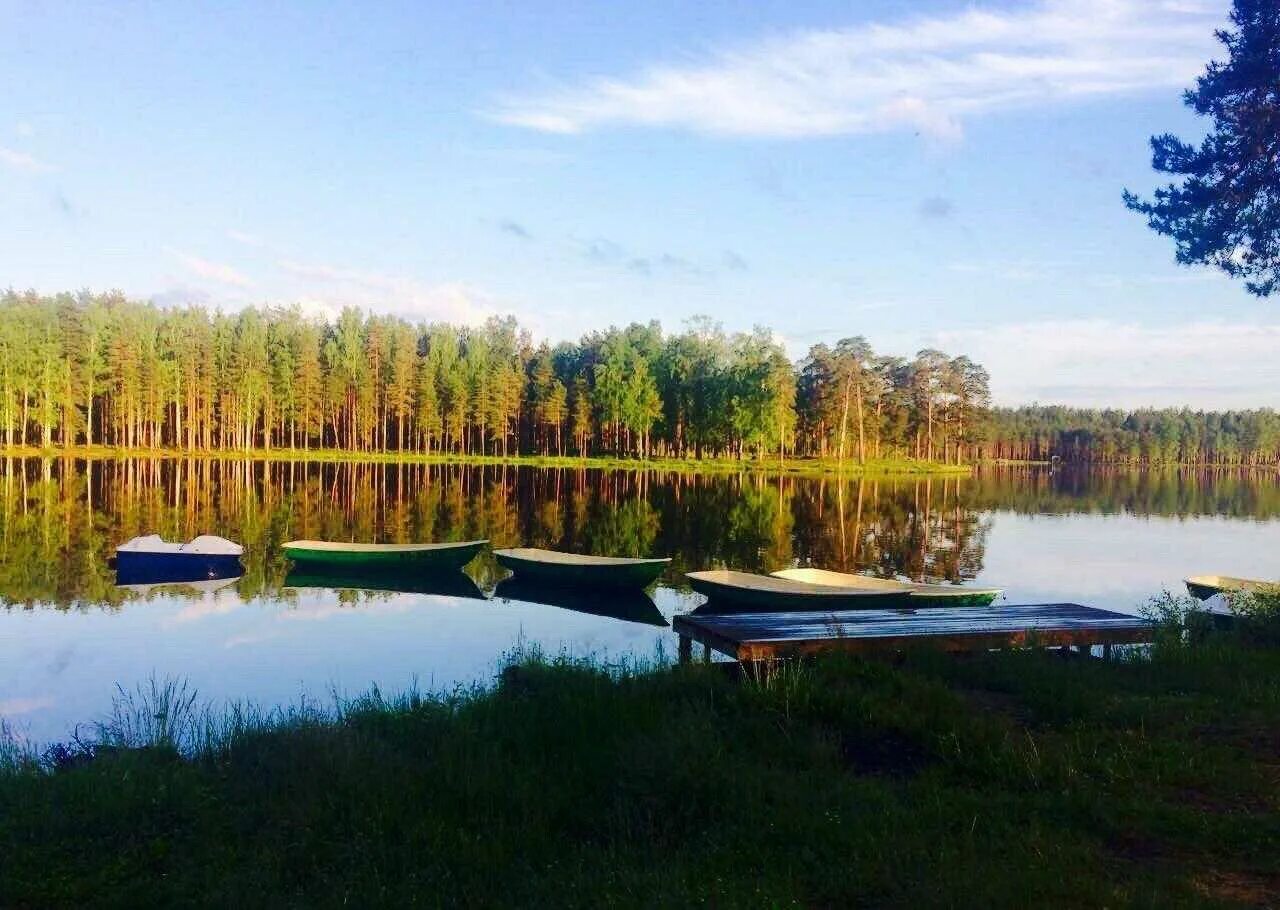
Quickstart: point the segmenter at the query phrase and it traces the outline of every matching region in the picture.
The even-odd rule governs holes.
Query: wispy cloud
[[[335,316],[344,306],[354,306],[413,319],[448,321],[475,325],[501,312],[500,308],[480,291],[461,282],[425,283],[413,278],[322,263],[305,263],[293,260],[281,260],[277,264],[282,271],[302,281],[294,297],[309,311],[329,317]]]
[[[20,151],[4,146],[0,146],[0,163],[19,171],[30,173],[47,173],[55,169],[52,165],[28,153]]]
[[[210,304],[213,298],[207,291],[183,285],[178,285],[152,294],[149,299],[160,307],[202,306]]]
[[[501,220],[498,226],[500,231],[524,240],[532,240],[532,235],[525,226],[512,220]]]
[[[0,700],[0,717],[13,717],[19,715],[31,713],[53,706],[56,701],[50,696],[35,696],[31,697],[16,697]]]
[[[243,245],[253,247],[260,247],[264,245],[264,241],[259,235],[234,229],[228,229],[225,233],[228,238]]]
[[[1223,273],[1216,269],[1206,267],[1194,266],[1192,267],[1180,267],[1177,271],[1164,274],[1140,274],[1134,275],[1096,274],[1089,276],[1089,283],[1099,288],[1116,289],[1139,286],[1197,284],[1218,282],[1226,284],[1231,280]]]
[[[959,261],[948,264],[948,270],[959,274],[974,275],[987,279],[995,279],[1018,282],[1042,280],[1052,271],[1059,267],[1060,263],[1016,259],[1006,260],[976,261]]]
[[[608,238],[596,238],[581,244],[582,256],[591,263],[616,268],[641,277],[663,277],[690,280],[704,280],[714,277],[719,268],[738,271],[746,268],[746,261],[739,255],[731,251],[726,251],[718,262],[710,263],[670,252],[646,253],[635,252]]]
[[[74,221],[80,217],[83,213],[81,209],[73,203],[67,195],[60,189],[55,189],[52,195],[51,200],[54,209],[70,221]]]
[[[969,7],[951,15],[914,18],[842,29],[807,30],[711,54],[701,62],[654,65],[632,75],[600,79],[507,98],[485,115],[498,121],[550,133],[573,133],[614,125],[683,129],[718,135],[770,137],[826,136],[907,129],[944,139],[959,138],[963,117],[987,111],[1185,86],[1216,47],[1211,33],[1224,19],[1225,4],[1206,7],[1177,0],[1044,0],[1010,9]]]
[[[32,124],[26,121],[20,121],[14,125],[14,133],[24,139],[33,137],[35,134],[35,129]]]
[[[254,283],[251,279],[230,265],[214,262],[191,254],[176,250],[169,250],[170,254],[180,261],[187,270],[196,276],[230,286],[242,288],[252,287]]]
[[[950,199],[939,196],[934,196],[923,199],[918,207],[918,214],[922,217],[928,219],[946,219],[954,213],[955,205]]]
[[[1040,401],[1085,406],[1175,406],[1187,404],[1208,408],[1280,406],[1280,361],[1274,354],[1280,347],[1280,323],[1239,323],[1211,321],[1154,326],[1108,319],[1079,319],[1013,323],[934,333],[917,341],[959,354],[966,353],[989,369],[997,402],[1011,404]]]

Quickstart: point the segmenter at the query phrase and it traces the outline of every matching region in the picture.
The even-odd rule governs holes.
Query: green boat
[[[284,555],[301,567],[357,568],[373,570],[394,569],[433,572],[457,571],[473,559],[488,542],[487,540],[421,544],[379,544],[300,540],[283,544]]]
[[[1189,593],[1198,599],[1205,600],[1217,594],[1230,594],[1244,592],[1271,591],[1280,592],[1280,581],[1267,581],[1215,575],[1202,575],[1185,578],[1185,583]]]
[[[671,562],[671,558],[629,558],[583,555],[533,548],[495,549],[494,554],[499,564],[522,578],[557,585],[627,588],[643,588],[657,579]]]
[[[991,605],[1004,591],[994,588],[977,588],[953,585],[914,583],[811,568],[798,568],[773,572],[772,576],[821,586],[870,591],[901,592],[909,594],[911,603],[920,606],[951,606],[958,607]]]

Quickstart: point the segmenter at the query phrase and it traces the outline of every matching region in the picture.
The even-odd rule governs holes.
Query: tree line
[[[967,359],[929,350],[912,359],[878,356],[861,336],[814,347],[798,366],[768,329],[730,334],[706,318],[693,319],[680,333],[665,334],[657,321],[591,333],[575,343],[535,344],[513,317],[493,318],[480,327],[422,324],[348,308],[331,320],[306,315],[297,307],[247,308],[230,314],[197,306],[164,308],[115,293],[41,295],[10,290],[0,294],[0,441],[8,445],[64,446],[93,445],[196,451],[335,448],[355,452],[723,457],[814,455],[861,461],[905,457],[960,461],[981,441],[981,424],[989,402],[986,372]]]
[[[1038,405],[1018,408],[996,408],[991,412],[989,441],[980,449],[984,458],[1045,461],[1056,457],[1067,461],[1133,465],[1156,464],[1261,466],[1280,464],[1280,413],[1270,409],[1209,412],[1186,409],[1100,410]]]

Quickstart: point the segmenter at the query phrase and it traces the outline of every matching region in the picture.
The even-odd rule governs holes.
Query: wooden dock
[[[672,627],[680,637],[680,661],[690,660],[693,641],[703,645],[705,657],[713,650],[740,661],[758,661],[833,650],[861,652],[902,650],[915,647],[931,647],[951,651],[985,650],[1028,646],[1089,648],[1152,641],[1154,624],[1134,616],[1073,604],[1035,604],[985,607],[933,607],[918,609],[873,609],[832,612],[780,612],[697,615],[677,615]]]

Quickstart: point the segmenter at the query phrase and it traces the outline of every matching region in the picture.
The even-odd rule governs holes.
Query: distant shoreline
[[[358,463],[392,465],[449,464],[477,466],[522,466],[552,468],[659,471],[701,473],[737,473],[744,472],[799,475],[892,476],[969,476],[974,466],[967,464],[955,465],[909,459],[876,459],[863,464],[852,461],[841,463],[834,459],[800,458],[729,459],[725,458],[626,458],[611,456],[467,455],[442,453],[384,452],[355,452],[334,449],[204,450],[191,451],[171,448],[127,448],[82,445],[69,447],[0,446],[0,458],[133,459],[200,460],[313,463]]]
[[[1072,460],[1061,459],[1057,461],[1030,459],[1024,460],[1023,459],[982,459],[975,463],[975,467],[1045,467],[1056,466],[1060,467],[1109,468],[1121,468],[1145,470],[1186,469],[1261,470],[1273,472],[1280,471],[1280,464],[1256,464],[1213,462],[1124,462],[1093,460],[1086,459]]]

